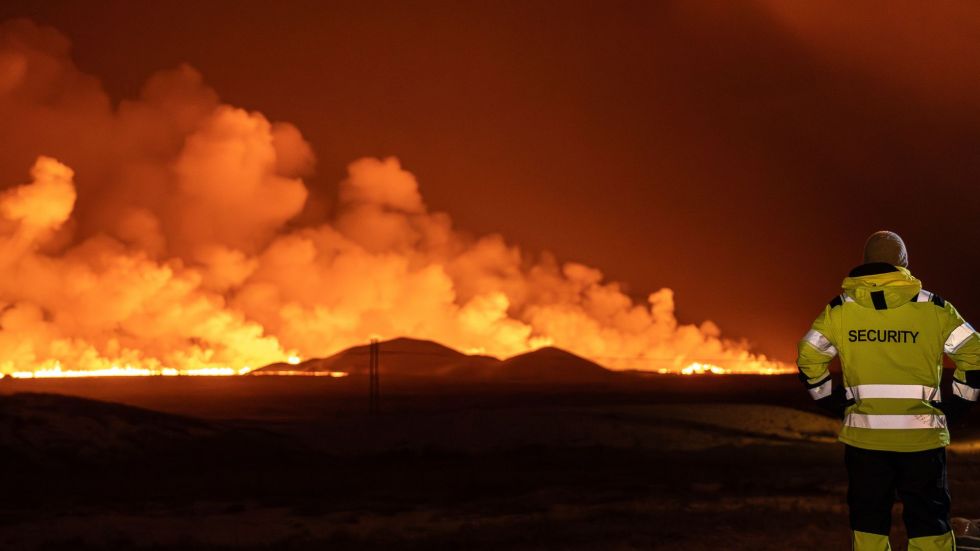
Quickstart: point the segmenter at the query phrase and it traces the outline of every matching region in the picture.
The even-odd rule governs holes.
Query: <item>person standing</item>
[[[797,346],[799,375],[815,402],[844,420],[838,439],[844,444],[849,483],[847,498],[853,550],[890,551],[891,511],[896,491],[902,502],[910,550],[952,550],[956,547],[949,520],[950,496],[947,481],[945,448],[950,442],[948,425],[964,415],[969,406],[980,398],[980,336],[949,302],[929,291],[908,271],[908,254],[902,238],[893,232],[881,231],[871,234],[864,247],[864,263],[853,269],[842,283],[842,293],[830,301]],[[956,364],[951,396],[941,396],[942,357],[945,352]],[[827,365],[839,354],[844,384],[835,386]]]

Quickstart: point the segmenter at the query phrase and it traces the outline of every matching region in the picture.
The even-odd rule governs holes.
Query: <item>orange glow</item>
[[[170,368],[154,370],[130,367],[114,367],[106,369],[84,370],[65,370],[58,368],[39,369],[32,371],[17,371],[4,375],[0,374],[0,378],[7,376],[16,379],[86,378],[101,377],[118,377],[189,376],[233,376],[244,375],[250,372],[249,368],[238,369],[217,367],[181,370]],[[332,371],[328,372],[312,372],[292,370],[258,372],[253,375],[266,376],[270,375],[279,376],[325,376],[335,378],[347,377],[349,373]]]
[[[248,374],[253,368],[247,367],[236,369],[229,367],[211,367],[180,369],[171,368],[151,369],[129,366],[113,366],[102,369],[76,370],[63,369],[59,363],[55,362],[51,367],[41,367],[33,370],[15,371],[5,374],[0,374],[0,378],[7,376],[16,379],[84,378],[97,377],[136,377],[159,376],[231,376]]]
[[[782,367],[759,363],[760,362],[747,362],[743,364],[734,363],[731,368],[726,368],[708,363],[697,362],[693,362],[679,371],[683,375],[699,375],[708,374],[719,375],[742,374],[765,375],[779,375],[795,373],[796,370],[787,366]]]
[[[449,214],[429,210],[417,178],[394,157],[354,159],[331,201],[330,213],[304,220],[308,191],[304,181],[315,165],[313,149],[297,127],[222,102],[197,71],[186,66],[152,75],[142,96],[114,102],[96,85],[77,87],[72,83],[98,81],[77,68],[55,35],[0,27],[15,36],[0,41],[0,58],[21,60],[26,66],[4,82],[18,93],[0,94],[0,108],[14,110],[30,141],[35,161],[23,183],[0,181],[0,373],[15,378],[129,376],[235,376],[278,362],[297,367],[305,360],[324,358],[382,335],[432,340],[455,349],[503,359],[553,345],[611,369],[691,373],[783,373],[792,368],[752,351],[746,343],[728,337],[712,321],[686,322],[676,319],[674,290],[662,287],[639,299],[594,267],[527,252],[498,235],[475,236],[455,228]],[[65,144],[66,127],[76,131],[81,121],[92,126],[83,148]],[[298,374],[287,366],[280,374]]]
[[[680,370],[682,375],[709,374],[728,374],[732,372],[727,369],[714,365],[695,362]]]
[[[0,214],[14,222],[15,233],[0,238],[0,260],[13,265],[11,280],[0,282],[0,296],[13,305],[0,312],[0,370],[14,378],[129,376],[228,376],[244,374],[257,367],[282,361],[296,367],[306,358],[325,357],[377,335],[373,325],[387,326],[387,333],[434,340],[455,349],[503,359],[547,346],[557,346],[612,369],[638,369],[680,374],[791,373],[790,367],[752,353],[741,344],[724,340],[715,324],[680,325],[674,316],[674,292],[667,288],[648,295],[648,306],[633,303],[615,283],[605,283],[599,270],[570,262],[558,268],[537,267],[526,273],[515,272],[519,289],[510,295],[503,286],[511,283],[491,280],[497,265],[517,261],[500,256],[506,248],[498,238],[473,245],[459,257],[435,257],[413,269],[409,258],[424,252],[397,249],[379,254],[329,225],[274,237],[265,250],[253,257],[221,245],[200,249],[200,265],[187,266],[180,257],[162,264],[102,241],[80,245],[83,251],[64,259],[35,252],[70,218],[75,198],[72,170],[56,160],[41,157],[33,167],[34,182],[0,194]],[[390,159],[360,161],[351,167],[358,203],[375,198],[388,208],[406,208],[405,222],[428,217],[412,176]],[[377,239],[375,214],[362,213],[346,222]],[[341,257],[325,268],[318,262],[295,263],[322,254]],[[471,262],[489,263],[491,273],[472,273]],[[460,296],[463,290],[480,282],[489,289]],[[58,337],[61,332],[83,331],[86,336]],[[694,361],[703,352],[712,362]],[[16,300],[23,292],[34,301]],[[338,303],[333,311],[323,301]],[[433,214],[427,225],[442,219]],[[463,239],[448,233],[443,239]]]
[[[253,373],[252,376],[304,376],[323,377],[340,378],[349,376],[348,372],[337,371],[311,371],[289,370],[264,370]]]

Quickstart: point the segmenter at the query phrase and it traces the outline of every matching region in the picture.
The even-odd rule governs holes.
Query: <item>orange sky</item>
[[[913,272],[977,323],[980,307],[976,184],[980,169],[980,10],[972,3],[891,4],[889,10],[828,7],[786,11],[786,3],[512,2],[228,2],[172,3],[7,1],[0,9],[0,19],[26,15],[69,36],[78,67],[99,77],[114,100],[136,96],[150,73],[186,62],[197,68],[224,100],[298,126],[318,158],[315,176],[307,180],[312,196],[301,219],[314,220],[331,210],[347,164],[358,157],[395,155],[419,180],[428,206],[452,214],[456,226],[480,234],[501,231],[511,242],[598,267],[640,297],[661,287],[673,288],[681,321],[714,320],[731,336],[749,338],[761,352],[792,360],[796,340],[859,257],[863,238],[874,229],[891,228],[906,237]],[[20,183],[30,162],[0,166],[0,182]]]

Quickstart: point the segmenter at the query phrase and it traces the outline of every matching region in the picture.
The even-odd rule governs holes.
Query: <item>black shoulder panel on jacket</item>
[[[880,290],[876,291],[872,291],[870,294],[874,308],[877,310],[885,310],[888,308],[887,303],[885,297],[884,291]]]
[[[980,388],[980,371],[976,370],[970,370],[965,373],[966,377],[966,381],[968,385],[974,388]]]
[[[828,304],[829,305],[831,309],[841,305],[843,304],[843,300],[841,296],[837,294],[837,296],[830,300]]]
[[[932,298],[932,302],[937,306],[941,308],[945,308],[945,300],[937,294],[933,293]]]

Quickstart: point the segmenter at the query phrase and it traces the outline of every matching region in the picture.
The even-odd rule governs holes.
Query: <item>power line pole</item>
[[[380,352],[380,344],[378,339],[374,338],[370,340],[369,380],[369,406],[371,414],[377,414],[380,410],[380,379],[379,374]]]

